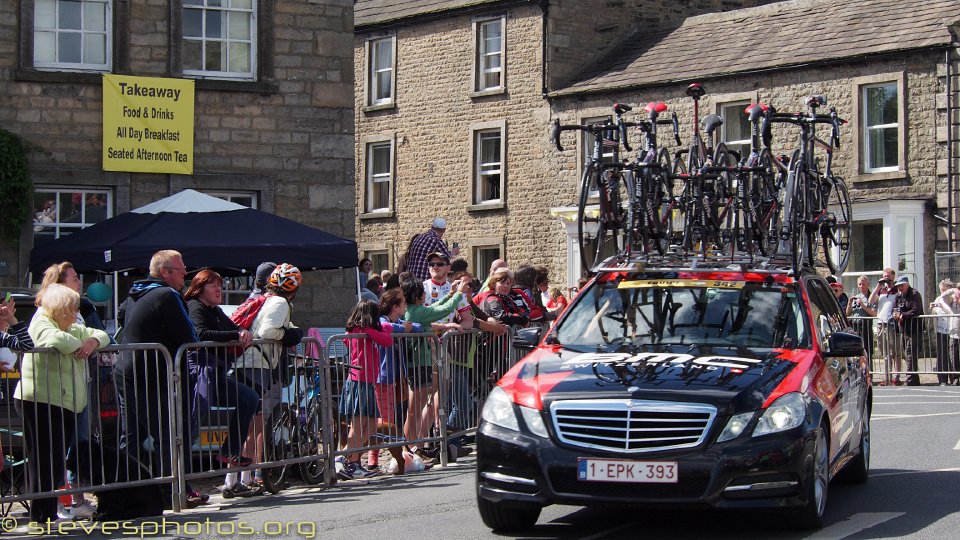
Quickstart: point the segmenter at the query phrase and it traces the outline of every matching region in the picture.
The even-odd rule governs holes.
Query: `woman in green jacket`
[[[427,338],[418,338],[404,341],[408,344],[406,355],[407,380],[410,387],[408,412],[404,427],[404,435],[407,441],[415,441],[426,436],[430,427],[434,422],[433,408],[429,406],[429,398],[435,392],[434,381],[432,349],[427,342]],[[424,306],[425,298],[425,289],[423,283],[415,279],[409,279],[400,284],[408,306],[404,320],[431,327],[435,332],[440,333],[449,330],[463,330],[458,323],[438,323],[455,310],[463,296],[462,291],[469,286],[460,281],[454,281],[450,294],[429,306]]]
[[[65,481],[65,448],[73,438],[77,413],[86,407],[88,370],[87,357],[99,348],[110,344],[109,337],[104,331],[76,324],[81,299],[77,292],[63,285],[51,284],[41,298],[41,312],[31,320],[29,333],[36,347],[54,349],[49,352],[34,352],[25,354],[22,362],[21,377],[14,394],[14,404],[23,421],[27,460],[29,488],[33,493],[53,491]],[[30,506],[30,521],[42,524],[57,519],[57,498],[35,499]]]

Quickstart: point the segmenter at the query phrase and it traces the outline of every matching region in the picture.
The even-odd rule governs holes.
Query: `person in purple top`
[[[434,219],[429,230],[416,236],[412,241],[406,263],[406,270],[410,272],[420,281],[426,281],[430,276],[427,258],[429,254],[436,252],[444,254],[448,260],[459,253],[459,249],[449,250],[442,238],[446,229],[446,220],[439,217]]]

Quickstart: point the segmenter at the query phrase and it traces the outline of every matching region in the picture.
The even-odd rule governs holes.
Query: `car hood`
[[[713,404],[722,412],[736,412],[760,409],[774,392],[792,391],[781,386],[795,386],[793,382],[784,383],[789,378],[794,381],[799,379],[794,372],[807,351],[776,349],[759,353],[741,350],[719,349],[680,352],[667,349],[634,353],[583,353],[560,348],[542,347],[532,353],[505,376],[500,385],[513,395],[515,402],[540,409],[547,408],[552,401],[571,399],[625,399],[694,402]]]

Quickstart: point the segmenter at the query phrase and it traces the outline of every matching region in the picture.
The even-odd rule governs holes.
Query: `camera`
[[[888,285],[890,284],[890,280],[888,279],[880,279],[879,282],[881,284]]]

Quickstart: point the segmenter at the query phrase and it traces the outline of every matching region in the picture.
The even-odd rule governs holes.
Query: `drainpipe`
[[[548,22],[549,0],[540,0],[539,4],[542,14],[541,59],[542,57],[541,75],[542,95],[545,99],[549,91],[547,83],[547,40]]]

